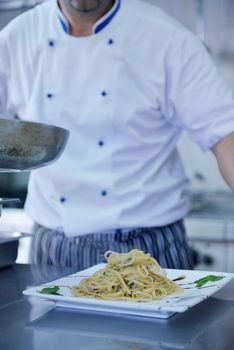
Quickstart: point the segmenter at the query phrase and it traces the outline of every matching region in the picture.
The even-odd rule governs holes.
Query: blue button
[[[107,191],[103,190],[101,193],[102,196],[107,196]]]
[[[108,42],[109,45],[111,45],[115,42],[114,41],[113,39],[109,39]]]
[[[99,142],[99,146],[101,147],[104,146],[104,143],[101,139]]]
[[[107,92],[106,91],[102,91],[101,94],[103,97],[107,96]]]
[[[60,202],[63,203],[67,200],[66,199],[65,197],[60,197]]]
[[[51,99],[53,96],[53,94],[51,93],[47,93],[47,98]]]
[[[48,45],[52,47],[53,47],[55,43],[54,40],[49,39],[48,41]]]

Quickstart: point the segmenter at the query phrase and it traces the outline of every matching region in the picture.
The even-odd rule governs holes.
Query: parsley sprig
[[[207,283],[210,282],[215,282],[220,280],[224,278],[224,276],[222,276],[208,275],[204,277],[195,281],[194,283],[196,283],[196,287],[200,288],[201,287]]]
[[[37,291],[42,294],[57,295],[61,295],[59,292],[58,294],[59,288],[58,286],[53,286],[55,287],[48,287],[41,289],[43,290]]]

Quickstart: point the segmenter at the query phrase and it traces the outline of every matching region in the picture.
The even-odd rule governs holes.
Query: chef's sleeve
[[[9,101],[8,84],[10,77],[10,58],[7,51],[7,48],[3,39],[2,33],[0,31],[0,118],[8,118],[13,117],[13,113],[11,110]]]
[[[189,32],[186,32],[181,35],[175,34],[172,46],[168,53],[166,61],[165,116],[169,122],[187,131],[191,138],[204,150],[209,149],[224,137],[234,131],[234,103],[232,91],[225,82],[211,58],[206,48],[196,36]]]

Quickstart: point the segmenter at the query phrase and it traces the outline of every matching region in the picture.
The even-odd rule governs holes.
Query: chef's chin
[[[94,12],[100,9],[106,4],[110,1],[108,0],[67,0],[68,3],[72,9],[81,13],[89,13]]]

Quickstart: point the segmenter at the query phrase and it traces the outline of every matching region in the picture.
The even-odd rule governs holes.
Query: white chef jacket
[[[22,119],[60,126],[70,130],[70,137],[66,148],[60,159],[53,164],[33,171],[30,177],[26,209],[33,220],[49,228],[63,229],[67,237],[96,232],[104,232],[120,228],[124,229],[167,225],[184,217],[188,209],[188,202],[183,193],[186,177],[175,145],[183,129],[205,150],[210,148],[222,138],[234,130],[234,104],[231,91],[224,82],[199,39],[155,6],[136,0],[116,0],[114,7],[94,25],[93,34],[87,37],[75,37],[69,34],[69,27],[55,0],[50,0],[23,14],[11,22],[0,34],[0,113],[7,118],[17,113]]]

